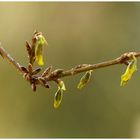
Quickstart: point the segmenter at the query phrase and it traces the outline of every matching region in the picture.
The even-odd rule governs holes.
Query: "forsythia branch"
[[[120,57],[110,60],[95,64],[81,64],[72,68],[69,70],[64,71],[63,69],[57,69],[51,72],[45,79],[48,81],[54,81],[58,78],[66,77],[67,76],[71,76],[84,72],[91,70],[93,70],[106,67],[118,64],[126,64],[127,66],[127,61],[131,60],[132,54],[136,57],[140,57],[140,52],[127,52],[129,53],[125,53],[120,56]],[[11,64],[19,71],[23,74],[26,72],[23,72],[21,68],[23,67],[18,63],[5,51],[3,47],[0,47],[0,52],[1,56],[5,59]]]
[[[43,45],[47,44],[47,42],[41,32],[39,32],[35,31],[33,35],[32,42],[31,46],[26,40],[26,44],[25,46],[28,53],[29,61],[27,68],[23,66],[18,63],[7,53],[3,47],[0,47],[0,55],[16,68],[30,84],[33,91],[36,91],[36,86],[40,84],[46,88],[49,88],[49,81],[54,81],[58,85],[58,89],[56,93],[55,92],[54,103],[54,107],[57,108],[60,104],[63,96],[63,92],[66,90],[65,85],[61,78],[68,76],[72,76],[83,72],[86,72],[84,76],[82,77],[78,86],[79,90],[80,89],[86,85],[89,81],[91,76],[92,71],[96,70],[97,69],[112,66],[118,64],[123,64],[127,65],[127,68],[124,74],[122,75],[121,80],[121,86],[125,85],[128,80],[129,80],[136,69],[136,61],[137,63],[136,57],[140,57],[140,52],[131,52],[125,53],[120,56],[117,58],[99,63],[95,64],[81,64],[72,68],[68,70],[61,69],[57,69],[53,70],[51,66],[47,67],[43,73],[39,75],[38,73],[41,71],[41,68],[33,69],[33,65],[35,61],[40,65],[40,66],[44,64],[43,59],[42,53],[43,49]]]

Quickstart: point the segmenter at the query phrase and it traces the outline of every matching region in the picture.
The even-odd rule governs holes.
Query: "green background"
[[[138,70],[126,86],[120,88],[120,77],[124,72],[126,67],[123,65],[112,66],[97,70],[93,73],[91,81],[84,89],[78,90],[76,87],[82,74],[64,78],[67,90],[64,96],[61,106],[57,110],[53,108],[53,98],[57,88],[54,82],[50,82],[51,88],[49,90],[39,86],[36,93],[33,92],[28,84],[17,71],[4,60],[0,58],[0,137],[14,137],[25,138],[29,137],[36,138],[77,138],[102,137],[109,138],[119,138],[140,137],[140,74],[139,70],[140,64],[138,60]],[[26,40],[31,41],[32,35],[35,29],[42,31],[48,42],[49,46],[44,48],[44,55],[45,67],[52,65],[54,69],[57,68],[69,69],[79,64],[91,63],[92,64],[115,58],[126,52],[140,50],[140,3],[110,3],[99,3],[93,2],[89,3],[65,2],[53,3],[49,2],[31,3],[33,2],[23,3],[4,3],[0,2],[0,41],[2,45],[13,57],[16,61],[25,66],[28,64],[27,53],[24,46]]]

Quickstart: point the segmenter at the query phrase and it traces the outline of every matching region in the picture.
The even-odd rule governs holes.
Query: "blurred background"
[[[50,82],[51,88],[49,90],[39,86],[36,93],[33,92],[28,84],[17,71],[4,60],[0,58],[0,137],[31,138],[99,138],[121,138],[140,137],[140,74],[139,70],[140,64],[138,60],[138,70],[126,86],[120,88],[120,77],[124,72],[126,67],[123,65],[118,65],[97,70],[93,74],[90,82],[83,90],[78,90],[76,87],[83,73],[75,76],[62,78],[65,82],[67,90],[62,101],[61,105],[57,110],[53,108],[53,99],[57,88],[54,82]],[[44,48],[44,55],[45,67],[52,65],[54,69],[59,68],[69,69],[79,64],[90,63],[92,64],[115,58],[126,52],[133,51],[140,51],[140,3],[111,3],[93,2],[89,3],[65,2],[54,3],[48,2],[32,2],[8,3],[0,2],[0,41],[2,45],[11,55],[16,61],[25,66],[28,64],[27,53],[24,46],[26,40],[31,41],[32,35],[35,29],[42,31],[49,44],[48,48]]]

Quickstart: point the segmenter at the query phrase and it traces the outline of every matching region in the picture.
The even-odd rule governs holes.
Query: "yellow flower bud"
[[[121,76],[121,81],[120,86],[124,86],[128,81],[129,80],[130,80],[133,74],[137,69],[137,60],[135,56],[133,56],[133,58],[129,63],[124,74]]]
[[[55,92],[54,101],[54,108],[58,108],[59,107],[63,97],[63,90],[62,89],[58,89],[56,93]]]
[[[79,89],[81,89],[90,81],[92,70],[88,71],[87,71],[80,80],[80,81],[77,87]]]
[[[39,35],[38,34],[36,43],[35,48],[35,57],[38,64],[39,65],[41,66],[44,65],[42,52],[43,50],[43,45],[47,44],[47,42],[44,37],[43,35]]]

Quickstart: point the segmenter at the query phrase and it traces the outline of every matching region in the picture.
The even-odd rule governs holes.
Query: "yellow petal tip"
[[[84,84],[79,83],[77,87],[78,89],[82,89],[84,86]]]
[[[44,65],[43,58],[42,56],[38,56],[37,55],[36,60],[38,64],[38,65],[43,66]]]
[[[38,62],[38,65],[43,66],[44,64],[44,62]]]
[[[54,103],[54,108],[57,109],[60,105],[61,104]]]

